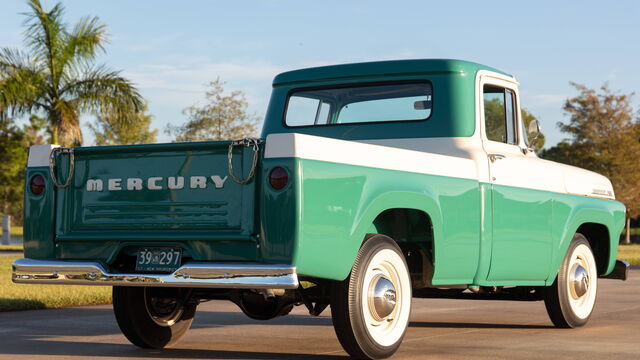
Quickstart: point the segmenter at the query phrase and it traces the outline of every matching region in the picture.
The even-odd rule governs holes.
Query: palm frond
[[[18,115],[30,112],[33,109],[42,109],[47,106],[39,101],[47,91],[46,75],[39,67],[37,63],[25,53],[12,49],[4,48],[0,50],[0,107],[10,109],[14,115]]]
[[[61,51],[58,63],[60,73],[67,73],[72,71],[76,68],[92,61],[98,54],[105,51],[104,44],[108,41],[107,36],[107,30],[105,25],[100,23],[98,17],[87,17],[80,20],[75,26],[73,30],[65,35],[64,46]]]
[[[84,72],[83,76],[79,79],[71,82],[62,89],[61,94],[66,97],[73,98],[73,102],[78,106],[81,111],[97,113],[106,109],[110,111],[125,113],[130,112],[139,112],[143,107],[143,98],[135,87],[131,82],[120,75],[120,72],[110,70],[102,66]]]
[[[25,41],[35,57],[39,60],[47,64],[51,76],[54,83],[57,83],[59,76],[59,68],[56,63],[60,55],[65,32],[66,25],[62,18],[64,11],[62,4],[58,3],[48,12],[43,8],[39,0],[29,0],[28,4],[31,8],[32,12],[23,14],[27,17],[25,22],[26,28],[24,32]]]
[[[37,71],[37,62],[27,53],[18,49],[6,48],[0,48],[0,76],[8,73],[14,71],[24,71],[26,70]]]

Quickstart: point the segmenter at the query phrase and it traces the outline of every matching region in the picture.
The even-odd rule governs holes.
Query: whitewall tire
[[[597,295],[598,277],[596,263],[594,256],[588,241],[582,234],[576,233],[573,239],[558,273],[557,279],[552,286],[548,288],[545,297],[545,305],[550,318],[556,327],[565,328],[572,328],[586,325],[594,309]]]
[[[389,357],[398,349],[406,332],[411,310],[411,283],[406,261],[399,247],[391,238],[381,235],[375,235],[367,240],[360,249],[349,277],[345,280],[336,284],[333,289],[331,307],[334,328],[342,346],[352,357],[360,359],[379,359]]]

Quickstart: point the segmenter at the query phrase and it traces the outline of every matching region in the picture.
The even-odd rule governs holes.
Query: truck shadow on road
[[[92,307],[71,308],[5,313],[0,313],[0,323],[6,324],[0,330],[0,359],[12,358],[18,355],[25,355],[29,358],[72,357],[91,358],[119,358],[128,359],[149,358],[172,359],[296,359],[327,360],[348,359],[342,354],[313,354],[312,350],[306,352],[304,348],[287,353],[280,351],[288,346],[275,342],[267,348],[248,337],[245,343],[221,342],[217,351],[216,340],[223,340],[226,332],[223,328],[234,326],[264,324],[265,328],[270,325],[289,326],[331,326],[331,319],[326,317],[319,318],[295,314],[265,322],[250,319],[240,312],[228,311],[198,311],[192,329],[200,331],[200,336],[193,338],[187,336],[177,348],[156,350],[141,349],[129,344],[119,330],[111,309]],[[211,335],[203,339],[202,332],[211,329]],[[191,346],[198,349],[187,349]],[[336,352],[342,350],[335,347]]]
[[[469,329],[551,329],[555,327],[551,325],[516,324],[502,324],[480,323],[460,323],[438,322],[410,322],[409,326],[419,328],[446,328]]]
[[[11,334],[0,337],[0,359],[23,355],[34,358],[39,357],[49,358],[54,357],[113,358],[208,359],[346,359],[337,342],[325,349],[337,354],[314,354],[314,347],[307,349],[302,343],[291,347],[288,338],[281,337],[266,345],[263,337],[255,337],[255,328],[240,343],[235,337],[245,333],[243,326],[264,325],[267,332],[267,326],[275,326],[286,332],[314,334],[308,341],[326,341],[327,336],[334,336],[330,316],[313,317],[301,314],[293,314],[266,322],[253,320],[238,311],[197,311],[192,337],[188,335],[177,348],[157,350],[140,349],[128,343],[120,333],[111,309],[100,307],[74,308],[6,313],[0,314],[0,322],[6,325],[0,331]],[[553,327],[544,325],[414,321],[409,324],[413,328],[504,329],[547,329]],[[283,347],[291,349],[290,353],[282,352]],[[309,330],[309,326],[313,326],[315,330]]]
[[[166,349],[156,350],[140,349],[128,344],[63,341],[53,341],[38,339],[19,339],[25,345],[18,348],[9,346],[8,348],[4,347],[0,350],[0,358],[9,355],[22,355],[51,357],[63,356],[89,358],[112,358],[135,359],[139,358],[180,359],[294,359],[327,360],[349,359],[342,355],[322,355],[295,353],[289,353],[253,351],[217,350],[193,349]],[[251,344],[246,346],[251,349]]]

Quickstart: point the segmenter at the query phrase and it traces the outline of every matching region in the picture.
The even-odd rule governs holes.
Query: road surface
[[[328,310],[320,317],[307,316],[303,307],[296,308],[291,315],[266,322],[261,322],[248,319],[230,302],[213,301],[201,305],[192,328],[187,336],[176,348],[163,350],[143,350],[130,345],[120,333],[109,306],[99,306],[7,313],[0,313],[0,359],[204,359],[346,359],[333,331]],[[590,323],[585,328],[569,330],[552,328],[542,302],[477,301],[437,299],[416,299],[409,329],[402,346],[393,359],[625,359],[640,359],[640,269],[633,269],[630,281],[600,280],[600,296]]]

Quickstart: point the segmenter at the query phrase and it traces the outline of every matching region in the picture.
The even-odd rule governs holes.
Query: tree
[[[23,132],[17,127],[12,125],[5,113],[3,121],[0,121],[0,207],[3,214],[10,215],[15,218],[19,224],[22,220],[22,202],[24,183],[24,174],[23,172],[27,157],[26,144],[26,138]]]
[[[536,138],[528,138],[529,146],[537,151],[542,150],[545,144],[546,140],[544,135],[541,131]],[[537,117],[524,108],[521,109],[521,114],[524,126],[524,130],[528,135],[528,129],[529,125],[532,121],[537,120]]]
[[[491,132],[487,134],[487,137],[491,139],[499,139],[503,137],[504,127],[499,123],[504,123],[505,119],[505,111],[504,102],[497,98],[492,98],[494,99],[484,101],[485,120],[487,123],[487,129]],[[544,147],[545,141],[545,136],[541,133],[534,139],[528,139],[530,147],[536,150],[540,150]],[[538,118],[522,107],[521,114],[524,125],[524,130],[526,133],[530,123]]]
[[[84,112],[96,112],[106,107],[112,111],[124,113],[140,110],[142,103],[142,99],[136,88],[117,71],[113,71],[104,66],[94,64],[96,56],[103,51],[106,40],[106,28],[97,17],[86,17],[77,22],[71,30],[63,20],[64,7],[58,2],[49,12],[44,9],[39,0],[29,0],[30,13],[25,14],[27,18],[24,39],[28,52],[16,49],[6,48],[0,50],[0,106],[10,109],[12,114],[18,116],[26,114],[42,113],[49,124],[48,129],[52,142],[64,145],[78,145],[82,143],[82,135],[80,125],[80,114]]]
[[[599,173],[607,177],[612,181],[617,199],[625,204],[627,209],[626,242],[630,242],[630,218],[640,216],[640,119],[631,106],[632,94],[623,94],[612,92],[606,83],[597,91],[575,83],[570,83],[580,92],[577,96],[567,100],[563,108],[571,117],[568,123],[558,122],[561,131],[570,135],[570,139],[564,141],[542,153],[541,157],[585,168]]]
[[[48,129],[46,119],[43,118],[34,114],[30,116],[29,123],[23,126],[23,131],[26,137],[27,142],[29,147],[33,145],[39,145],[46,144],[50,142],[44,132],[48,132]]]
[[[147,108],[146,103],[140,112],[136,113],[123,114],[104,112],[93,124],[89,124],[89,128],[94,134],[96,141],[96,145],[142,144],[151,143],[155,143],[158,129],[150,130],[152,115],[146,114]]]
[[[182,111],[188,118],[187,124],[180,126],[174,126],[168,125],[165,132],[170,135],[175,135],[177,141],[221,140],[238,139],[255,135],[259,118],[247,113],[247,103],[244,93],[240,91],[234,91],[229,94],[225,94],[224,83],[218,79],[208,84],[210,88],[206,93],[207,104],[201,107],[194,105]]]

